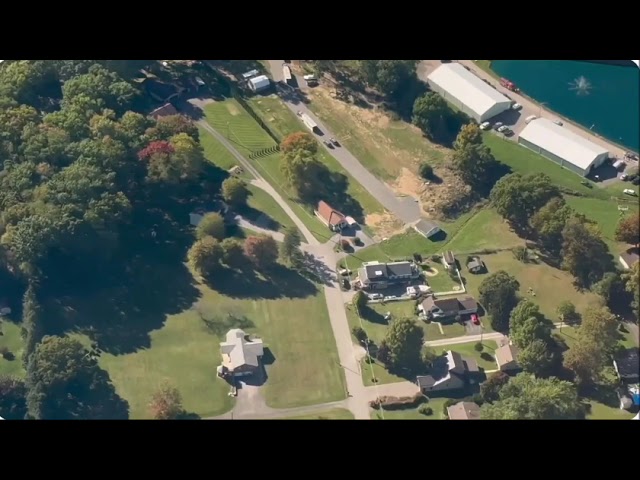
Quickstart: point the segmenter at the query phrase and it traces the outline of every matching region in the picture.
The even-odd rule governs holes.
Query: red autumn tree
[[[160,140],[151,142],[148,146],[138,152],[138,158],[141,160],[147,159],[153,155],[158,153],[167,154],[172,154],[175,150],[172,144],[167,141]]]
[[[631,244],[636,244],[640,243],[640,214],[636,213],[620,220],[617,226],[615,234],[616,240]]]
[[[179,418],[184,412],[182,405],[182,397],[177,389],[166,384],[163,384],[160,388],[152,397],[150,405],[150,409],[154,419],[161,420],[171,420]]]
[[[296,132],[289,135],[283,139],[280,146],[283,153],[285,154],[302,150],[312,154],[317,153],[318,145],[315,139],[309,134],[305,132]]]
[[[246,240],[244,246],[245,255],[259,268],[268,268],[276,263],[278,256],[278,247],[275,240],[271,237],[267,236],[249,236]]]

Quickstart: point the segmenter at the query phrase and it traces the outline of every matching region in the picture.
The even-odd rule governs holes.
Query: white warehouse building
[[[609,156],[608,150],[565,128],[556,124],[546,118],[539,118],[530,122],[519,135],[518,143],[534,151],[568,169],[582,176],[588,176],[592,169],[601,165]]]
[[[427,77],[428,82],[432,90],[440,94],[443,98],[480,123],[485,121],[511,108],[512,101],[458,63],[448,63],[440,66]]]

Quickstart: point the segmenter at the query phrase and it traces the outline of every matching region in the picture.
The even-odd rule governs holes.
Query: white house
[[[260,75],[249,80],[248,83],[249,88],[254,92],[258,92],[264,90],[270,86],[270,81],[268,77],[264,75]]]

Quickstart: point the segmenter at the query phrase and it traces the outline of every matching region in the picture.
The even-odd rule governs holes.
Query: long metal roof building
[[[481,123],[509,109],[512,101],[458,63],[442,64],[427,77],[428,82],[431,88],[472,118]]]
[[[584,176],[588,175],[592,168],[599,166],[609,157],[609,151],[585,138],[564,127],[560,126],[545,118],[539,118],[530,122],[519,135],[518,142],[523,145],[558,163],[564,167]]]

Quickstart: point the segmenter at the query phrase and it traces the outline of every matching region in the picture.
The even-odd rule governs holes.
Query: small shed
[[[254,69],[242,74],[243,81],[244,80],[246,81],[254,77],[258,76],[259,72],[258,70]]]
[[[270,86],[270,82],[269,78],[265,75],[260,75],[249,80],[248,85],[251,90],[255,92],[263,91]]]

